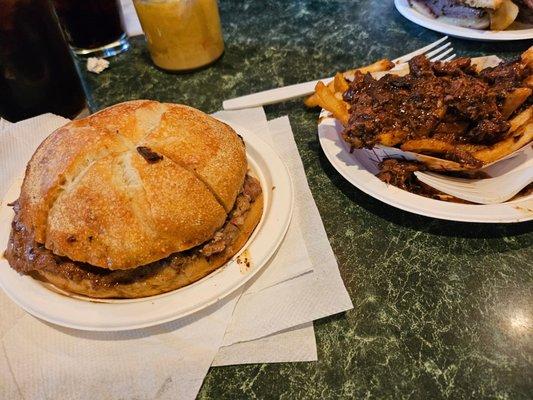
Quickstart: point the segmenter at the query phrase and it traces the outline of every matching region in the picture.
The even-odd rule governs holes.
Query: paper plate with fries
[[[526,0],[472,0],[455,3],[451,1],[432,2],[423,0],[395,0],[395,5],[398,11],[406,18],[417,25],[451,36],[467,39],[483,41],[505,41],[533,39],[533,25],[531,21],[531,11]]]
[[[506,223],[533,220],[533,184],[528,184],[510,200],[496,204],[475,204],[439,191],[417,180],[415,171],[435,172],[445,177],[459,177],[469,179],[484,179],[527,166],[526,173],[533,177],[533,167],[529,167],[533,156],[533,47],[516,60],[503,63],[498,57],[460,58],[447,62],[431,62],[423,56],[416,57],[408,63],[397,65],[387,60],[381,60],[369,66],[337,74],[334,80],[327,85],[319,81],[313,94],[304,101],[308,107],[321,107],[318,131],[320,143],[329,161],[352,184],[368,194],[388,204],[410,212],[437,218],[467,222]]]

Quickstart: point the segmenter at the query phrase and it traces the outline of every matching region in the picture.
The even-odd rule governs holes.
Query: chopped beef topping
[[[163,157],[157,153],[153,151],[148,147],[142,146],[140,146],[136,148],[138,153],[149,163],[155,163],[163,159]]]
[[[224,251],[226,247],[234,241],[239,232],[238,227],[243,224],[247,211],[250,209],[251,205],[261,193],[261,187],[259,181],[247,175],[244,182],[242,192],[237,198],[233,209],[228,217],[229,223],[225,224],[214,236],[208,243],[201,248],[200,253],[205,256],[208,257],[220,252]]]
[[[405,140],[428,138],[437,138],[453,144],[465,143],[491,145],[503,139],[509,130],[509,124],[501,113],[506,95],[514,89],[525,86],[524,81],[531,72],[526,65],[519,60],[500,64],[493,68],[487,68],[478,73],[468,58],[461,58],[448,62],[431,62],[424,56],[418,56],[409,61],[410,74],[403,76],[389,74],[376,81],[370,74],[357,73],[344,95],[344,100],[350,104],[350,117],[348,125],[342,133],[343,137],[352,148],[371,148],[379,142],[379,134],[390,131],[405,132]]]
[[[417,162],[402,161],[390,158],[391,159],[384,159],[379,165],[380,172],[378,173],[377,177],[384,182],[405,190],[411,191],[419,189],[417,180],[414,174],[415,171],[425,171],[426,167],[422,164]]]
[[[384,182],[392,185],[412,193],[439,200],[455,201],[464,202],[461,200],[457,199],[453,196],[447,195],[419,181],[413,172],[420,171],[425,171],[427,168],[421,163],[413,161],[407,161],[390,158],[388,159],[384,159],[379,165],[380,172],[376,176]]]

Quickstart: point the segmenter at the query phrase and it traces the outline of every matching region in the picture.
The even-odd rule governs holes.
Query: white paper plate
[[[533,194],[516,200],[500,204],[486,205],[475,205],[455,203],[436,200],[417,195],[387,184],[378,179],[375,175],[378,171],[377,165],[381,158],[388,156],[382,151],[377,149],[369,150],[365,149],[355,150],[350,154],[348,146],[339,135],[343,127],[333,118],[327,117],[323,110],[318,128],[319,141],[324,152],[329,161],[339,173],[353,185],[369,195],[390,205],[406,211],[430,217],[448,220],[468,222],[497,223],[512,223],[533,220]]]
[[[497,31],[483,30],[461,27],[449,24],[422,13],[409,6],[408,0],[395,0],[395,5],[397,9],[404,17],[417,24],[426,28],[451,36],[461,38],[483,41],[507,41],[533,39],[533,27],[526,29],[510,29],[502,31]]]
[[[275,151],[268,145],[251,132],[241,127],[230,124],[243,138],[247,147],[248,162],[256,177],[260,180],[264,196],[264,207],[262,219],[251,238],[241,251],[247,250],[251,265],[249,271],[243,272],[237,262],[237,255],[228,263],[204,278],[190,285],[165,294],[135,300],[113,300],[102,302],[95,302],[62,295],[49,290],[38,281],[26,276],[22,276],[12,269],[5,258],[0,259],[0,285],[8,296],[23,309],[37,317],[55,324],[76,329],[96,331],[116,331],[133,329],[151,326],[178,319],[212,305],[242,286],[263,268],[281,243],[288,228],[293,208],[293,194],[291,181],[286,167]],[[9,236],[13,214],[12,208],[5,205],[18,197],[22,179],[17,179],[7,194],[0,207],[0,252],[6,248]]]

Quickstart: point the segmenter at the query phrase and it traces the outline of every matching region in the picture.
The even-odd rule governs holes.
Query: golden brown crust
[[[188,249],[209,239],[226,220],[226,213],[209,190],[192,173],[164,158],[160,162],[149,164],[138,154],[126,153],[111,160],[105,158],[95,163],[84,175],[73,190],[65,193],[56,201],[49,214],[46,247],[56,254],[93,265],[119,269],[123,266],[148,264],[174,253]]]
[[[21,189],[20,202],[22,206],[22,219],[25,224],[34,228],[36,240],[40,242],[45,242],[48,212],[65,185],[67,185],[87,167],[92,161],[110,154],[118,154],[128,149],[115,137],[104,131],[97,130],[81,122],[75,121],[57,130],[44,141],[35,152],[27,167],[24,181]]]
[[[84,119],[73,121],[53,133],[41,144],[28,165],[20,196],[21,220],[33,232],[38,243],[43,243],[56,254],[100,267],[112,269],[125,269],[134,268],[195,246],[209,238],[223,223],[242,185],[247,167],[244,145],[230,127],[197,110],[184,106],[140,100],[116,105]]]
[[[240,228],[239,234],[235,241],[222,252],[210,257],[199,255],[189,259],[177,269],[169,265],[162,268],[149,277],[129,283],[118,284],[113,287],[103,287],[94,288],[90,280],[70,280],[61,275],[43,271],[35,272],[34,276],[39,279],[45,280],[58,288],[72,293],[76,293],[95,298],[137,298],[155,295],[177,289],[190,284],[204,277],[223,265],[237,253],[244,245],[261,219],[263,207],[263,198],[262,193],[252,204],[250,209],[247,213],[243,224]]]
[[[150,131],[158,126],[161,120],[162,115],[167,111],[168,105],[157,101],[141,100],[136,100],[123,103],[104,109],[86,118],[88,124],[100,130],[108,131],[120,135],[129,145],[133,146],[141,141]]]
[[[154,150],[170,158],[177,163],[195,172],[203,182],[209,186],[217,196],[227,211],[231,209],[244,180],[247,168],[245,149],[241,140],[231,127],[199,111],[183,105],[169,105],[170,109],[163,116],[159,128],[151,132],[146,141]]]

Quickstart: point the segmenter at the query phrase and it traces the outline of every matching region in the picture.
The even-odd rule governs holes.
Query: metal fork
[[[222,103],[225,110],[230,110],[261,106],[280,102],[312,94],[317,83],[321,81],[327,84],[333,80],[333,77],[302,83],[259,92],[248,95],[227,100]],[[424,54],[432,61],[436,61],[441,60],[448,61],[455,58],[455,54],[448,55],[454,51],[450,42],[446,42],[449,36],[446,36],[438,40],[413,52],[392,60],[396,64],[396,68],[407,62],[414,57],[418,55]]]

